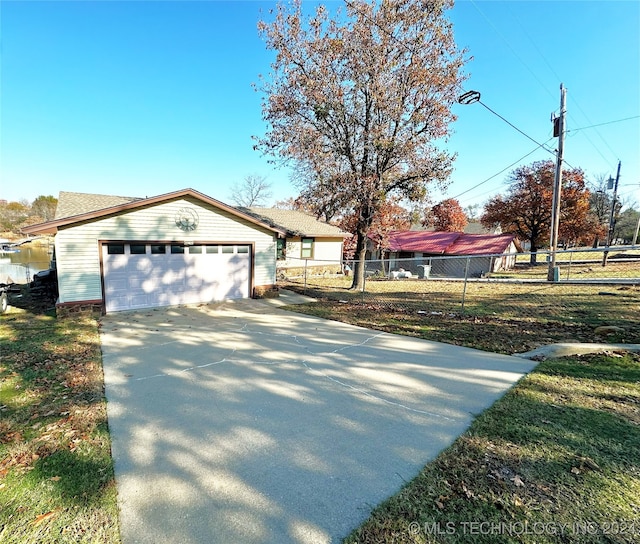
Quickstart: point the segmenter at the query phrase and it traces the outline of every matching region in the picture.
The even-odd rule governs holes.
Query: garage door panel
[[[106,244],[103,250],[105,302],[107,311],[114,311],[149,307],[219,301],[232,298],[247,298],[249,294],[249,284],[251,260],[249,246],[204,246],[200,252],[171,253],[169,246],[166,253],[152,254],[130,254],[129,244],[125,244],[125,254],[109,254]]]
[[[133,294],[128,297],[129,304],[133,307],[138,308],[142,307],[146,307],[149,302],[149,295],[145,294],[141,294],[137,295]]]

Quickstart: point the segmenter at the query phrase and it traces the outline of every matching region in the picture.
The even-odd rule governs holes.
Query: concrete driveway
[[[394,493],[470,425],[474,416],[489,406],[536,363],[527,360],[383,333],[284,311],[266,301],[250,301],[111,314],[102,319],[101,334],[109,421],[118,489],[123,543],[337,543],[366,518],[373,507]]]

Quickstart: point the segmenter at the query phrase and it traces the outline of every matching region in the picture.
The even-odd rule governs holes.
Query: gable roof
[[[504,253],[515,239],[513,234],[492,235],[488,234],[469,234],[457,232],[431,231],[392,231],[389,235],[389,252],[419,252],[434,255],[487,255]]]
[[[301,211],[275,208],[251,207],[249,208],[237,208],[240,210],[250,214],[259,219],[275,227],[279,227],[286,230],[289,235],[294,236],[323,237],[339,237],[343,238],[350,235],[334,225],[321,221],[312,215]]]
[[[54,219],[61,219],[108,208],[140,200],[142,198],[95,194],[61,191],[59,194],[58,203]]]
[[[48,222],[29,226],[22,229],[26,234],[55,234],[60,227],[67,227],[80,222],[96,220],[107,216],[121,213],[186,197],[191,197],[222,210],[234,216],[283,236],[286,234],[286,230],[262,221],[251,215],[190,188],[147,198],[121,197],[106,195],[92,195],[84,193],[71,193],[61,192],[55,219]],[[73,215],[64,215],[68,213]]]

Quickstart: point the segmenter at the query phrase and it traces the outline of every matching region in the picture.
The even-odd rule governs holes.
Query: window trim
[[[301,250],[300,255],[302,259],[314,259],[315,242],[315,238],[306,237],[301,239]],[[309,247],[305,248],[305,244],[309,245]],[[309,255],[304,255],[307,251]]]

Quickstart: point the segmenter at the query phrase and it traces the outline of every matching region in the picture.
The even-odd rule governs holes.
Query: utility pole
[[[554,135],[559,138],[557,154],[557,158],[555,174],[552,207],[550,247],[550,254],[547,281],[556,281],[558,276],[556,273],[556,255],[558,240],[562,179],[562,167],[564,148],[565,125],[566,103],[566,90],[561,82],[560,89],[561,93],[560,106],[560,114],[558,118],[554,119]]]
[[[613,238],[615,226],[615,220],[617,201],[617,192],[620,175],[621,161],[618,162],[616,179],[615,180],[613,196],[610,213],[608,234],[606,248],[603,254],[602,264],[603,268],[607,264],[608,250],[613,241]]]

